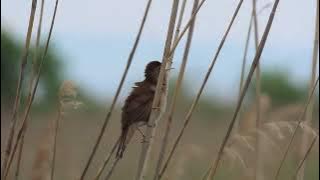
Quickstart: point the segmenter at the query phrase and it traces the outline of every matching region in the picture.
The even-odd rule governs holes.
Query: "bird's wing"
[[[151,91],[143,88],[135,88],[133,92],[131,94],[126,101],[125,105],[123,108],[122,116],[122,120],[123,126],[128,126],[132,124],[132,123],[141,122],[147,122],[149,118],[151,112],[153,99],[155,93]]]

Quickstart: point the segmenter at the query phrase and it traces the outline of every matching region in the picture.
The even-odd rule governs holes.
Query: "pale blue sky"
[[[61,52],[67,72],[65,78],[73,80],[80,86],[93,94],[103,101],[105,98],[113,96],[123,70],[143,13],[146,0],[125,1],[97,0],[61,0],[53,34],[53,41],[56,48]],[[277,14],[264,52],[262,56],[262,69],[280,69],[288,72],[292,76],[292,81],[305,83],[309,79],[311,63],[315,10],[316,0],[281,0]],[[193,93],[198,89],[208,65],[219,43],[238,1],[239,0],[207,0],[197,19],[197,25],[186,74],[188,84],[193,84],[188,90]],[[251,0],[245,0],[244,4],[215,67],[205,92],[209,94],[216,94],[224,98],[232,99],[237,93],[241,61],[243,54],[244,42],[251,11]],[[144,32],[121,97],[125,96],[134,82],[142,79],[144,65],[150,60],[161,59],[171,4],[171,0],[154,0],[151,9]],[[1,0],[1,26],[16,34],[18,40],[23,40],[25,36],[31,4],[31,0],[26,1],[16,0]],[[54,4],[54,0],[46,1],[44,30],[47,34]],[[261,35],[269,14],[270,8],[259,14],[260,30]],[[181,60],[182,46],[177,49],[173,67],[179,68]],[[192,5],[192,1],[188,0],[185,22],[189,18]],[[261,7],[273,1],[265,0],[259,0],[257,6]],[[248,61],[252,61],[253,53],[253,47],[252,45]],[[175,69],[172,74],[175,75],[179,72]]]

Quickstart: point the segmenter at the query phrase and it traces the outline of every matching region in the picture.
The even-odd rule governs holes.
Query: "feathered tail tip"
[[[116,154],[116,158],[121,159],[123,156],[124,150],[125,152],[126,145],[126,141],[128,133],[128,128],[124,128],[122,131],[120,139],[118,146],[117,152]]]

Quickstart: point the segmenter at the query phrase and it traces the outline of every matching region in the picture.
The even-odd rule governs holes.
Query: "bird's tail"
[[[116,157],[117,158],[122,158],[123,156],[123,154],[126,148],[126,141],[128,134],[129,128],[123,128],[121,133],[120,140],[118,146]]]

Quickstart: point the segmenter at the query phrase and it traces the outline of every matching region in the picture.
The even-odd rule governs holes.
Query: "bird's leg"
[[[152,107],[152,109],[160,110],[160,109],[159,105],[158,107]]]
[[[155,123],[151,124],[147,123],[146,126],[150,128],[152,128],[156,127]]]

